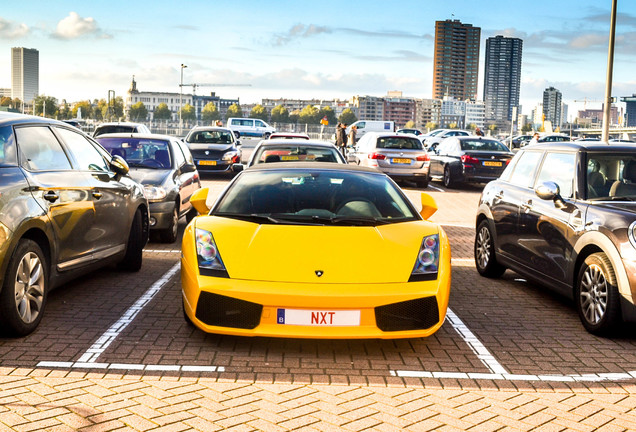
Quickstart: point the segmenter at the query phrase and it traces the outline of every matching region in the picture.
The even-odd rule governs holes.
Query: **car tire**
[[[621,321],[620,300],[615,272],[609,259],[605,253],[599,252],[590,255],[585,260],[579,272],[575,289],[575,299],[577,312],[585,328],[591,333],[599,335],[609,335]]]
[[[416,181],[415,181],[418,188],[422,188],[424,189],[428,187],[429,183],[429,178],[427,177],[424,179],[416,179]]]
[[[506,268],[497,262],[493,236],[490,226],[487,220],[483,220],[477,228],[474,245],[474,255],[476,268],[480,275],[490,278],[498,278],[502,276],[506,270]]]
[[[162,242],[167,243],[173,243],[177,240],[178,226],[179,215],[176,204],[173,210],[171,219],[168,228],[163,229],[159,231],[160,238]]]
[[[186,213],[186,222],[189,224],[198,214],[197,210],[193,207]]]
[[[119,264],[119,268],[128,271],[139,271],[142,265],[143,253],[143,248],[145,244],[143,233],[143,228],[142,213],[139,208],[135,213],[131,227],[126,250],[125,256]]]
[[[0,297],[0,328],[6,336],[17,337],[25,336],[31,333],[36,329],[42,318],[46,304],[49,287],[49,278],[47,262],[44,253],[37,243],[29,239],[20,240],[9,261]]]
[[[264,133],[263,135],[263,139],[267,140],[267,138],[268,140],[271,134],[269,133]]]
[[[444,186],[448,188],[452,188],[455,187],[456,183],[453,179],[452,177],[451,170],[449,165],[446,165],[444,169],[443,178],[443,182]]]

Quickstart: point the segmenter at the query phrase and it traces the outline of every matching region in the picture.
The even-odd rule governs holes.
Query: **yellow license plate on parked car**
[[[502,162],[496,161],[484,161],[483,164],[485,166],[501,167],[502,166]]]
[[[360,326],[360,310],[340,310],[334,311],[286,309],[279,308],[277,311],[277,323],[287,325],[322,326]]]
[[[406,164],[410,164],[411,162],[411,160],[409,159],[397,158],[393,158],[392,161],[392,163]]]
[[[212,166],[217,165],[217,161],[199,161],[199,165],[205,165]]]
[[[288,156],[282,156],[281,159],[282,161],[286,161],[299,160],[299,157],[297,156],[292,156],[286,155]]]

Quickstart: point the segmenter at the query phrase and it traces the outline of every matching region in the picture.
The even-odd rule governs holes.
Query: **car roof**
[[[44,117],[35,116],[18,113],[6,112],[0,112],[0,125],[7,124],[24,124],[31,123],[50,124],[63,125],[68,127],[70,125],[57,120]]]
[[[404,137],[417,139],[417,137],[412,134],[405,133],[399,132],[368,132],[364,135],[367,136],[375,136],[379,138],[382,137],[395,137],[404,138]]]
[[[96,128],[102,127],[105,126],[128,126],[132,127],[145,126],[145,125],[141,123],[129,122],[105,122],[97,125]]]
[[[189,133],[199,131],[214,131],[218,130],[221,131],[226,131],[232,133],[231,129],[227,128],[228,127],[214,126],[196,126],[189,131]]]
[[[336,146],[330,142],[317,140],[297,139],[278,139],[274,138],[276,139],[262,140],[259,144],[259,146],[287,145],[312,146],[318,146],[327,147],[331,148]]]
[[[384,176],[385,174],[374,168],[361,166],[350,164],[326,163],[324,162],[273,162],[271,163],[263,163],[250,166],[244,171],[269,170],[285,170],[296,169],[305,171],[312,170],[333,170],[345,172],[364,172]]]
[[[102,138],[133,138],[144,139],[178,140],[178,138],[173,136],[166,135],[160,134],[136,133],[132,133],[114,133],[102,134],[94,138],[94,139],[98,140]]]
[[[586,151],[615,152],[636,152],[636,143],[610,143],[595,141],[578,141],[574,142],[570,141],[565,141],[563,142],[556,142],[532,144],[525,147],[521,150],[548,150]]]

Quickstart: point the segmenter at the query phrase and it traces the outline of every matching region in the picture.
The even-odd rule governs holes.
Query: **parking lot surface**
[[[180,244],[148,243],[141,272],[132,274],[107,268],[51,292],[46,315],[36,333],[21,339],[0,339],[0,430],[144,430],[387,430],[608,430],[636,430],[636,340],[633,325],[611,340],[586,333],[571,302],[508,271],[500,281],[480,278],[473,265],[474,215],[481,187],[447,190],[434,181],[426,191],[436,199],[440,210],[430,219],[443,225],[450,238],[453,256],[452,290],[447,322],[430,338],[393,340],[342,340],[334,341],[237,337],[206,334],[186,324],[182,316],[179,273]],[[205,178],[204,184],[219,194],[228,179]],[[417,206],[421,191],[409,185],[401,185]],[[381,271],[381,263],[369,263],[368,271]]]

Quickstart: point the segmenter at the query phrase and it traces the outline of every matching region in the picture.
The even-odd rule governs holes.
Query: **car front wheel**
[[[476,267],[480,275],[491,278],[497,278],[503,275],[506,269],[506,268],[497,262],[494,244],[494,241],[490,226],[487,220],[483,220],[478,226],[474,244],[474,255]]]
[[[177,240],[178,225],[178,221],[179,217],[176,205],[173,210],[172,215],[169,226],[167,228],[160,231],[160,237],[162,242],[167,243],[173,243]]]
[[[619,297],[615,273],[610,261],[605,253],[599,252],[591,255],[586,258],[579,272],[575,293],[576,307],[583,325],[590,333],[604,335],[611,332],[621,320]]]
[[[46,305],[48,286],[48,273],[46,259],[40,247],[33,240],[23,239],[19,243],[10,260],[0,296],[0,330],[10,336],[26,336],[35,330],[41,320]]]

